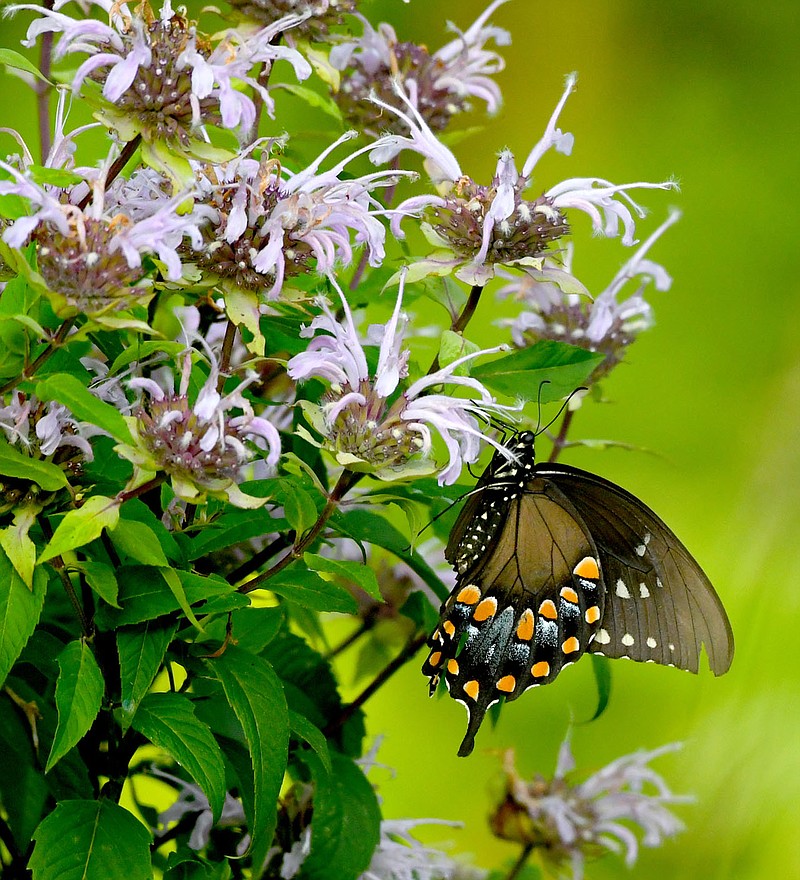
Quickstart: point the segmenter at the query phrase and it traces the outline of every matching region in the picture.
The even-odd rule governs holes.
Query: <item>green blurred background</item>
[[[379,772],[385,816],[445,818],[464,822],[463,830],[434,827],[420,835],[430,843],[447,840],[481,866],[494,867],[516,856],[516,847],[491,838],[485,818],[499,781],[499,751],[514,746],[522,774],[552,773],[559,744],[570,724],[578,768],[593,770],[624,753],[681,740],[686,748],[656,763],[676,792],[695,794],[696,803],[677,808],[688,830],[659,850],[644,852],[632,873],[611,857],[589,866],[589,877],[710,878],[800,877],[800,661],[796,633],[800,623],[800,324],[797,167],[800,30],[794,5],[735,2],[595,2],[558,4],[511,0],[492,19],[513,32],[500,81],[506,103],[500,114],[454,148],[466,172],[488,182],[500,148],[508,145],[521,161],[542,132],[570,70],[579,72],[578,88],[562,116],[561,127],[577,136],[572,158],[549,154],[536,169],[542,189],[569,176],[598,175],[616,181],[679,179],[681,194],[645,193],[651,215],[640,228],[642,238],[677,204],[685,215],[651,253],[674,275],[672,291],[650,296],[658,322],[604,385],[608,404],[584,406],[574,422],[572,438],[605,438],[640,447],[642,451],[573,449],[562,460],[596,471],[633,491],[659,512],[696,555],[716,585],[732,619],[738,649],[731,672],[717,680],[705,669],[699,677],[651,665],[615,663],[611,705],[599,721],[586,725],[597,700],[589,663],[573,666],[556,682],[507,707],[495,731],[487,723],[469,760],[455,757],[465,724],[464,710],[451,700],[429,700],[415,660],[367,704],[369,733],[384,736],[378,758],[396,773]],[[365,0],[362,8],[372,22],[391,21],[401,37],[439,47],[446,39],[445,20],[467,27],[487,5],[481,0]],[[602,290],[627,255],[616,241],[594,239],[578,220],[575,271],[594,292]],[[0,72],[1,124],[18,128],[34,143],[33,99],[17,80]],[[24,23],[0,21],[3,46],[17,46]],[[486,300],[472,326],[487,324],[496,316]],[[486,123],[477,112],[470,123]]]

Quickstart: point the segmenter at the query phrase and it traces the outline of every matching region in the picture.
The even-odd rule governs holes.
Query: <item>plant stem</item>
[[[336,510],[343,496],[362,478],[363,474],[344,469],[329,496],[324,507],[313,526],[296,541],[290,552],[286,554],[273,566],[268,570],[239,587],[239,592],[246,594],[260,587],[273,576],[301,557],[305,551],[319,535],[329,518]]]
[[[76,321],[76,316],[66,319],[59,328],[56,334],[49,342],[45,348],[32,363],[28,364],[19,375],[10,380],[0,388],[0,395],[14,388],[20,383],[33,377],[38,369],[63,345],[70,330]]]
[[[49,82],[36,79],[34,87],[36,98],[41,160],[44,166],[51,148],[49,100],[51,86]],[[44,32],[41,39],[40,61],[39,65],[41,73],[46,80],[50,80],[51,70],[53,39],[53,32]],[[52,10],[54,5],[54,0],[45,0],[42,4],[43,9]]]
[[[237,331],[236,325],[233,321],[229,319],[226,328],[219,363],[219,372],[217,384],[217,393],[221,394],[226,380],[228,377],[228,371],[230,367],[232,353]]]
[[[155,488],[161,485],[166,479],[166,474],[158,474],[150,480],[131,490],[121,492],[116,496],[116,500],[121,504],[129,500],[140,497]]]
[[[480,299],[484,287],[479,285],[473,285],[466,303],[460,314],[452,321],[450,329],[453,332],[460,333],[464,330],[474,314]],[[428,371],[428,376],[440,369],[438,353]]]
[[[554,440],[552,449],[548,461],[551,463],[556,461],[566,444],[566,439],[575,411],[568,408],[564,414],[558,434]]]
[[[226,576],[226,580],[232,584],[236,583],[259,569],[261,565],[283,550],[292,543],[292,538],[288,535],[284,534],[280,534],[267,546],[255,553],[252,557],[230,572]]]
[[[383,686],[419,649],[426,642],[427,636],[424,631],[414,634],[409,640],[401,651],[352,702],[343,707],[339,716],[326,726],[324,733],[328,736],[340,729],[367,700]]]
[[[120,154],[111,166],[105,180],[106,188],[120,174],[141,143],[141,134],[136,134],[133,138],[124,145]],[[79,210],[84,210],[89,203],[92,197],[92,190],[90,189],[79,203],[78,206]]]
[[[527,862],[534,847],[530,843],[525,845],[519,857],[510,870],[505,879],[506,880],[515,880],[520,874]]]
[[[376,618],[376,614],[370,614],[361,624],[358,628],[335,647],[325,655],[325,659],[330,661],[340,654],[373,628],[375,624]],[[376,606],[376,609],[381,606]]]

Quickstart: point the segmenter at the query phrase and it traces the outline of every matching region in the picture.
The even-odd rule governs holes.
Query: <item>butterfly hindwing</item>
[[[651,661],[697,672],[701,650],[705,646],[711,670],[717,675],[724,674],[732,662],[734,636],[722,605],[708,578],[683,544],[657,515],[637,498],[614,484],[587,472],[561,465],[540,465],[536,473],[554,482],[572,503],[584,521],[591,524],[591,532],[598,548],[607,588],[606,611],[600,628],[590,650],[611,657],[628,657],[641,661]]]

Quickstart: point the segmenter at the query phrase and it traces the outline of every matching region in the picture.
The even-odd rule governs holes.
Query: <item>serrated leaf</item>
[[[168,567],[169,563],[158,539],[154,533],[146,524],[132,520],[120,519],[116,526],[108,534],[115,547],[126,555],[132,560],[147,565]]]
[[[381,815],[375,792],[359,767],[350,759],[336,752],[331,752],[332,772],[325,772],[321,759],[314,753],[309,753],[303,757],[311,769],[315,782],[312,825],[311,850],[302,867],[303,877],[309,880],[355,880],[367,869],[379,840]]]
[[[14,568],[29,589],[32,585],[34,568],[36,563],[36,548],[29,535],[30,528],[36,521],[40,508],[28,505],[16,508],[14,514],[13,523],[4,529],[0,530],[0,545],[6,553]]]
[[[314,572],[293,567],[289,567],[265,583],[264,587],[311,610],[346,613],[356,613],[357,603],[353,596],[340,586],[330,581],[325,580]]]
[[[165,624],[149,621],[138,626],[118,628],[116,635],[120,667],[121,697],[121,724],[123,731],[127,730],[140,702],[148,692],[163,662],[169,645],[173,639],[177,630],[177,623]]]
[[[0,550],[0,684],[1,686],[34,630],[42,612],[48,579],[46,571],[41,567],[35,570],[31,590],[27,587],[14,569],[4,551]]]
[[[69,566],[82,573],[91,589],[107,603],[116,608],[120,608],[118,601],[118,583],[113,569],[104,563],[93,561],[81,561]]]
[[[252,811],[248,823],[251,833],[251,848],[254,878],[259,876],[272,840],[277,821],[276,806],[287,764],[289,730],[288,713],[281,683],[269,663],[263,658],[230,646],[220,657],[205,661],[208,669],[220,682],[228,702],[241,725],[250,753],[253,771],[254,791]]]
[[[305,716],[289,709],[289,723],[291,733],[309,745],[316,753],[325,770],[332,773],[332,764],[327,741],[322,731]]]
[[[83,640],[69,643],[58,657],[59,675],[56,685],[55,701],[58,712],[58,725],[45,769],[46,773],[74,746],[82,739],[96,718],[101,706],[104,689],[104,679],[91,650]]]
[[[34,880],[152,880],[152,873],[150,853],[151,833],[131,813],[108,799],[97,801],[75,800],[62,801],[39,825],[34,835],[36,843],[29,864]]]
[[[74,376],[68,373],[56,373],[36,383],[36,395],[43,401],[56,401],[66,406],[77,419],[85,421],[103,429],[116,439],[129,444],[133,443],[129,428],[120,412],[112,405],[99,399]]]
[[[69,485],[66,475],[59,467],[50,462],[33,459],[11,446],[3,435],[0,439],[0,475],[22,479],[27,479],[37,484],[44,490],[48,492],[56,491]]]
[[[282,489],[281,498],[286,518],[299,537],[313,526],[317,519],[317,510],[313,500],[309,494],[297,484],[283,479],[281,485]]]
[[[374,571],[366,565],[355,561],[333,559],[306,552],[304,556],[304,560],[311,570],[336,574],[348,581],[352,581],[374,599],[382,601],[380,590]]]
[[[528,348],[507,355],[487,363],[483,363],[472,368],[471,375],[493,390],[513,397],[534,400],[541,399],[542,404],[559,400],[576,389],[584,382],[603,359],[603,355],[590,352],[584,349],[551,340],[543,340]]]
[[[69,511],[58,525],[51,539],[42,552],[40,560],[45,561],[87,544],[100,536],[104,528],[114,529],[119,519],[119,502],[114,499],[98,495],[89,498],[80,509]]]
[[[146,737],[155,745],[167,752],[187,771],[204,792],[210,804],[215,821],[219,819],[225,801],[225,767],[220,749],[209,727],[196,717],[191,700],[183,694],[173,693],[160,693],[144,696],[133,718],[131,726]]]
[[[202,631],[202,627],[196,617],[190,605],[184,588],[178,572],[167,566],[158,568],[162,575],[170,590],[177,601],[179,606],[189,620],[197,629]]]

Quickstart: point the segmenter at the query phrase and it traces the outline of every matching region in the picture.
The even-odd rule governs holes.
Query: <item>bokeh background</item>
[[[537,690],[505,709],[495,730],[487,723],[469,760],[455,757],[465,723],[463,709],[450,700],[430,700],[415,660],[367,704],[368,732],[383,737],[378,759],[391,769],[377,772],[385,816],[449,819],[464,823],[460,830],[435,826],[420,833],[430,843],[447,841],[479,865],[493,868],[517,856],[515,847],[492,838],[485,819],[498,788],[501,750],[514,747],[522,773],[552,773],[559,744],[570,726],[578,767],[590,771],[625,753],[681,740],[686,747],[656,764],[677,793],[692,793],[696,803],[677,808],[688,830],[659,850],[644,852],[632,873],[611,857],[590,866],[590,878],[731,878],[800,877],[800,654],[797,647],[800,612],[800,269],[797,253],[800,33],[793,5],[744,2],[540,2],[511,0],[492,17],[514,35],[499,80],[506,100],[502,112],[489,121],[477,113],[468,122],[483,128],[454,146],[465,170],[478,180],[490,179],[499,149],[507,145],[521,159],[540,136],[570,70],[579,73],[578,90],[569,101],[560,125],[577,136],[572,158],[549,154],[536,169],[543,188],[568,176],[599,175],[615,181],[679,179],[681,194],[646,193],[643,200],[652,210],[642,237],[677,204],[685,215],[651,253],[675,278],[671,292],[651,296],[658,320],[604,385],[607,402],[582,407],[571,437],[619,441],[635,448],[568,449],[562,460],[600,473],[633,491],[659,512],[696,555],[716,585],[732,619],[737,645],[733,668],[721,679],[647,665],[615,663],[611,704],[600,720],[587,725],[597,700],[589,663],[568,669],[554,686]],[[362,7],[372,22],[391,21],[401,38],[441,46],[448,18],[466,28],[485,7],[484,0],[365,0]],[[594,240],[578,221],[576,273],[596,292],[603,288],[626,256],[617,241]],[[0,71],[0,121],[34,140],[33,97],[18,81]],[[16,45],[24,23],[0,19],[3,46]],[[472,326],[489,325],[497,313],[486,298]],[[350,694],[360,689],[346,660],[341,671]]]

